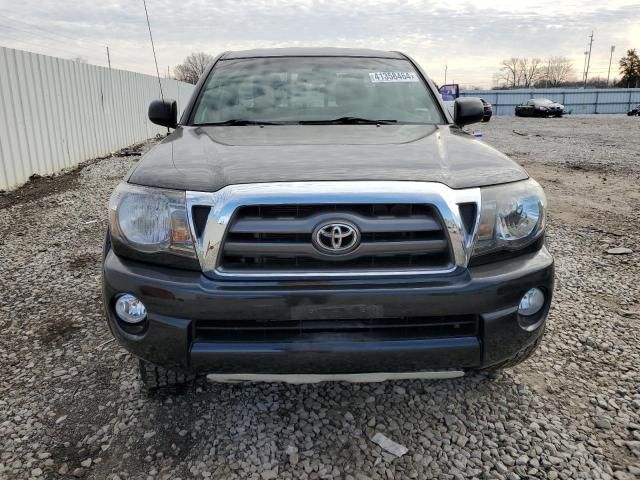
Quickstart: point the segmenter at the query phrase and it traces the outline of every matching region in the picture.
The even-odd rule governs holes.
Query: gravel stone
[[[635,245],[640,237],[640,165],[637,160],[640,142],[637,119],[616,114],[554,119],[495,118],[472,128],[483,132],[482,142],[494,145],[525,167],[544,187],[549,201],[547,243],[556,260],[556,289],[543,342],[532,358],[517,367],[495,374],[476,374],[448,381],[407,381],[378,384],[199,384],[183,394],[147,396],[140,388],[135,359],[115,343],[102,316],[100,266],[110,192],[140,157],[115,155],[54,178],[36,180],[29,187],[0,195],[0,479],[44,478],[137,479],[319,479],[465,478],[579,480],[640,477],[640,351],[640,301],[640,251],[615,256],[605,253],[610,249]],[[388,454],[369,440],[377,431],[410,449],[401,459]],[[146,151],[156,143],[151,141],[135,148]]]
[[[86,471],[84,468],[78,467],[73,470],[72,475],[75,477],[80,478],[84,476]]]
[[[604,417],[597,417],[594,422],[596,426],[597,427],[601,429],[607,430],[611,428],[611,422],[608,418]]]
[[[623,247],[617,247],[613,248],[607,249],[607,253],[613,255],[624,255],[633,253],[633,250],[629,248]]]

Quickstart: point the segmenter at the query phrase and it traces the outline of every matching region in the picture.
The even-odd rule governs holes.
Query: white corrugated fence
[[[481,97],[493,105],[493,115],[514,115],[516,105],[523,103],[532,98],[546,98],[563,104],[566,110],[574,114],[595,114],[626,113],[631,107],[640,103],[640,88],[583,89],[555,88],[546,89],[483,90],[473,90],[460,92],[462,96]]]
[[[111,69],[53,57],[0,47],[0,190],[12,189],[24,183],[34,174],[44,175],[55,173],[89,159],[106,155],[111,152],[151,137],[167,130],[151,123],[146,116],[149,103],[160,96],[157,77],[132,72]],[[177,99],[179,112],[184,108],[193,90],[193,85],[169,79],[161,79],[165,98]]]

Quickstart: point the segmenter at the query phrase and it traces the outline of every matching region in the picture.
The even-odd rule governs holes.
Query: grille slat
[[[320,215],[302,219],[289,219],[285,218],[271,219],[255,219],[251,218],[239,219],[230,228],[230,233],[274,233],[287,234],[311,232],[316,225],[324,219],[335,218],[335,214]],[[343,214],[339,217],[356,223],[362,233],[418,231],[442,231],[442,226],[434,219],[426,216],[405,218],[401,217],[381,218],[370,218],[347,214]]]
[[[448,268],[452,263],[447,235],[434,206],[421,204],[320,204],[316,205],[258,205],[241,207],[235,212],[226,235],[218,268],[225,273],[248,273],[283,272],[287,273],[337,271],[343,268],[347,272],[438,269]],[[337,222],[346,221],[356,226],[360,234],[360,245],[344,255],[331,255],[315,247],[312,238],[314,230],[325,222]]]
[[[402,253],[423,254],[434,252],[440,252],[447,248],[447,242],[443,240],[426,240],[420,241],[373,242],[363,243],[353,252],[344,256],[328,257],[318,252],[310,242],[304,243],[266,242],[243,242],[227,241],[224,248],[227,255],[262,255],[293,256],[302,255],[314,258],[339,261],[366,255],[394,255]]]

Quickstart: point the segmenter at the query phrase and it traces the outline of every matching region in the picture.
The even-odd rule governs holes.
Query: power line
[[[3,20],[8,21],[12,23],[18,23],[23,25],[40,31],[45,33],[49,36],[54,35],[54,36],[63,38],[77,42],[79,37],[75,37],[52,31],[43,27],[19,20],[12,17],[4,17]],[[83,40],[81,41],[90,45],[98,46],[98,43],[87,42]]]
[[[67,45],[63,47],[59,44],[60,40],[54,37],[50,35],[32,31],[16,26],[6,25],[0,22],[0,33],[5,29],[10,29],[19,34],[21,38],[14,38],[5,34],[5,38],[17,43],[29,45],[40,51],[53,49],[56,52],[61,52],[66,55],[79,56],[85,58],[93,63],[101,66],[106,64],[102,58],[99,58],[87,53],[89,49],[83,45]],[[121,62],[117,64],[135,69],[139,69],[139,65],[135,65]],[[46,43],[47,38],[57,42],[55,46]],[[61,54],[54,53],[53,56],[57,56]],[[56,35],[55,33],[51,32],[52,35]],[[26,33],[27,40],[24,38]],[[45,42],[44,46],[42,42]]]
[[[42,51],[47,47],[41,43],[42,39],[34,36],[29,31],[27,34],[27,38],[24,38],[26,33],[20,33],[20,38],[14,38],[5,34],[4,37],[9,40],[18,44],[22,44],[33,47],[36,50]],[[56,50],[73,57],[83,57],[96,63],[103,63],[102,60],[99,60],[94,57],[85,56],[85,51],[71,50],[66,48],[62,48],[55,46]]]
[[[157,59],[151,30],[148,13],[146,4],[146,0],[143,0],[147,24],[151,42],[157,75],[160,91],[161,97],[164,102],[164,99],[160,77]]]

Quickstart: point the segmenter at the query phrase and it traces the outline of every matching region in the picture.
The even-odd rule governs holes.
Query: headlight
[[[135,250],[145,253],[156,253],[165,252],[195,258],[195,252],[188,220],[185,202],[185,192],[138,186],[126,183],[120,183],[111,196],[109,208],[111,235],[117,240]]]
[[[477,255],[503,249],[514,250],[522,248],[528,245],[538,238],[544,232],[545,220],[546,198],[542,189],[538,183],[533,180],[529,180],[489,187],[481,188],[481,210],[477,236],[473,254]]]

